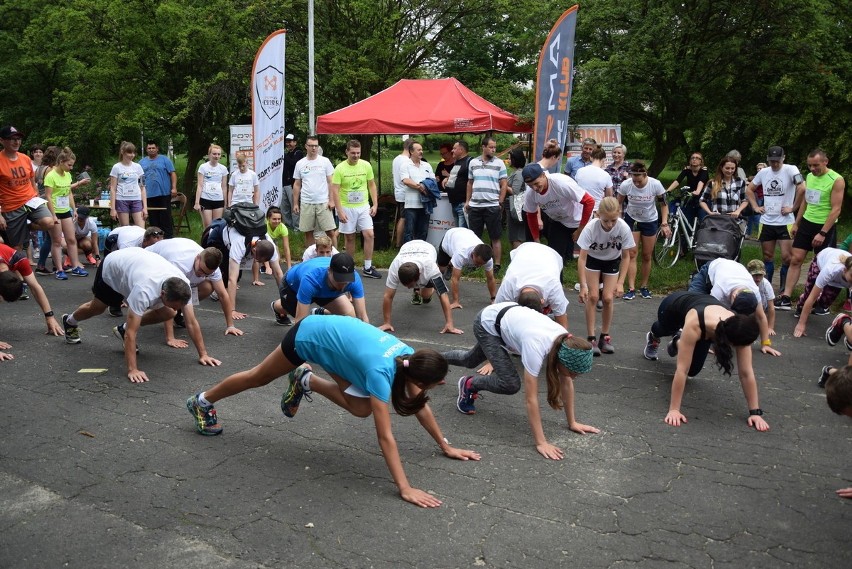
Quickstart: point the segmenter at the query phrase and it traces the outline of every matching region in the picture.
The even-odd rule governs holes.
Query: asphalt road
[[[812,317],[807,338],[792,339],[792,318],[783,312],[778,318],[780,359],[755,354],[762,406],[772,430],[758,434],[745,425],[747,410],[737,378],[723,377],[711,362],[687,387],[683,409],[690,423],[677,429],[663,424],[675,362],[664,355],[655,363],[641,358],[643,340],[660,300],[617,301],[613,338],[616,354],[597,358],[592,372],[576,381],[578,419],[601,428],[601,434],[581,436],[567,430],[563,413],[548,409],[541,393],[545,434],[567,452],[559,463],[541,458],[533,447],[522,397],[485,394],[472,417],[455,410],[457,367],[432,395],[432,407],[451,443],[481,452],[481,462],[459,462],[444,458],[414,418],[394,418],[394,429],[409,481],[444,500],[441,508],[423,511],[399,499],[380,453],[372,421],[354,418],[317,395],[290,421],[278,409],[285,379],[221,402],[216,406],[226,431],[219,437],[199,437],[185,408],[185,398],[234,372],[255,365],[278,344],[288,329],[274,325],[268,306],[276,292],[269,279],[265,287],[242,286],[239,307],[252,315],[238,324],[247,334],[238,338],[222,336],[224,325],[217,305],[206,300],[198,310],[210,353],[224,362],[218,369],[197,365],[194,351],[166,347],[160,327],[144,328],[140,335],[140,366],[152,380],[137,386],[126,381],[121,345],[110,333],[117,320],[106,315],[84,322],[80,346],[43,335],[43,320],[34,300],[0,305],[0,339],[13,344],[14,361],[0,362],[0,392],[4,403],[0,444],[0,568],[324,567],[583,567],[852,567],[852,501],[836,498],[834,490],[852,485],[852,422],[831,413],[816,382],[821,365],[846,363],[846,349],[827,347],[821,336],[830,319]],[[462,309],[454,314],[463,336],[439,335],[442,319],[438,304],[411,306],[406,292],[397,293],[394,314],[395,334],[415,347],[448,348],[473,344],[471,321],[489,299],[483,283],[462,283]],[[62,282],[39,276],[58,316],[88,299],[91,278]],[[367,303],[373,323],[380,322],[384,281],[366,280]],[[569,319],[573,333],[584,333],[581,308],[570,291]]]

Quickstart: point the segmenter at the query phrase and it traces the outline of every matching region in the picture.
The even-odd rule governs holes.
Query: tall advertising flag
[[[257,52],[252,69],[252,121],[253,155],[255,168],[259,181],[261,200],[260,207],[264,210],[279,204],[281,195],[285,129],[284,120],[284,96],[285,30],[278,30],[267,37]]]
[[[573,83],[573,70],[576,18],[578,6],[574,5],[563,13],[552,28],[540,53],[536,86],[536,105],[533,147],[535,161],[540,160],[546,141],[553,138],[559,142],[560,148],[564,149],[568,132],[570,102]],[[551,171],[558,172],[561,164],[556,164]]]

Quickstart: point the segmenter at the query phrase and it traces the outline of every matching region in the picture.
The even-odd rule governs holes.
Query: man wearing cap
[[[551,220],[548,231],[548,245],[558,253],[566,264],[573,259],[574,242],[591,217],[595,202],[593,197],[581,187],[570,177],[564,174],[546,172],[538,163],[525,165],[522,174],[524,181],[533,190],[525,193],[523,209],[526,214],[527,223],[534,241],[539,242],[539,229],[537,213],[538,209]],[[576,219],[579,207],[583,208],[580,219]]]
[[[305,155],[301,149],[297,148],[297,141],[295,135],[290,133],[285,136],[285,153],[283,157],[282,172],[282,190],[280,203],[279,207],[282,211],[284,224],[292,231],[300,231],[300,223],[298,207],[294,207],[299,202],[293,197],[294,174],[296,165]]]
[[[435,247],[426,241],[412,240],[402,246],[399,253],[389,267],[382,306],[383,322],[379,329],[383,331],[395,332],[391,322],[392,303],[397,289],[400,285],[414,290],[411,304],[417,305],[428,304],[437,293],[445,319],[445,324],[440,333],[463,334],[462,330],[454,326],[447,285],[436,263],[437,255]]]
[[[320,308],[313,309],[312,314],[332,314],[356,317],[365,322],[369,322],[365,302],[363,285],[359,275],[355,271],[353,258],[347,253],[339,253],[331,257],[318,257],[299,264],[289,270],[281,282],[279,290],[280,298],[271,304],[277,325],[293,325],[289,315],[293,315],[297,323],[309,314],[311,304],[316,303]],[[352,300],[347,297],[346,293],[351,294]]]
[[[804,207],[798,207],[795,222],[790,231],[793,238],[790,264],[786,280],[782,282],[781,304],[791,304],[790,298],[799,279],[802,265],[808,252],[813,251],[815,256],[827,247],[837,247],[836,222],[840,214],[846,186],[844,178],[834,171],[828,168],[828,157],[822,149],[816,149],[808,154],[807,164],[810,171],[806,178],[805,187]],[[820,307],[822,311],[827,307]]]
[[[782,146],[771,146],[766,156],[769,167],[760,170],[747,187],[746,196],[754,212],[761,215],[761,221],[759,237],[762,246],[763,258],[766,268],[766,278],[771,282],[774,272],[774,259],[776,242],[780,242],[782,265],[780,273],[780,287],[784,288],[792,254],[792,237],[790,230],[795,221],[795,211],[800,207],[805,194],[805,186],[804,179],[796,166],[784,164],[785,155]],[[782,294],[775,301],[776,308],[782,310],[791,310],[791,303],[789,297],[785,299]],[[759,185],[763,188],[764,202],[762,206],[757,204],[755,190]]]
[[[148,223],[162,228],[165,239],[171,239],[174,232],[171,205],[172,198],[177,196],[177,177],[174,165],[168,157],[160,154],[160,150],[157,142],[153,140],[148,140],[145,148],[146,156],[141,159],[139,163],[144,172],[147,205],[149,213]]]
[[[734,312],[747,315],[755,313],[760,328],[761,340],[761,351],[765,354],[780,356],[780,352],[772,348],[770,336],[771,331],[767,317],[760,300],[760,289],[745,266],[736,261],[720,258],[704,264],[691,280],[688,288],[690,292],[709,294],[725,306]]]
[[[572,178],[576,176],[577,171],[584,167],[592,164],[591,154],[595,149],[597,144],[594,138],[586,138],[582,140],[581,154],[569,157],[566,162],[564,173]]]
[[[0,157],[0,231],[6,244],[20,250],[29,235],[30,229],[48,231],[53,227],[53,216],[48,208],[46,200],[39,197],[35,181],[35,174],[31,160],[27,155],[18,152],[24,135],[12,125],[0,127],[0,143],[3,147]],[[29,219],[31,227],[26,224]]]
[[[496,156],[497,144],[493,137],[487,136],[483,138],[481,146],[482,152],[481,156],[471,159],[468,165],[469,177],[466,196],[465,210],[468,215],[469,227],[478,238],[482,238],[484,230],[488,231],[494,258],[494,271],[499,273],[502,256],[502,205],[508,190],[508,177],[505,163]]]
[[[582,434],[600,432],[597,428],[579,423],[575,417],[573,380],[578,375],[590,371],[593,359],[592,346],[587,340],[572,336],[559,324],[539,312],[512,302],[492,304],[481,310],[474,320],[473,331],[477,344],[469,350],[454,350],[442,353],[449,364],[475,368],[487,359],[493,366],[493,374],[462,376],[458,381],[457,409],[464,414],[475,415],[475,401],[481,391],[509,395],[516,394],[523,386],[524,402],[536,449],[545,458],[556,460],[564,459],[564,450],[548,442],[545,436],[539,404],[538,377],[544,367],[547,378],[547,402],[553,410],[564,409],[569,430]],[[521,379],[509,354],[519,355],[524,371]]]
[[[89,208],[85,206],[79,206],[76,211],[77,217],[74,225],[75,235],[78,247],[83,253],[87,262],[91,265],[97,265],[100,258],[98,239],[98,229],[95,220],[91,217]]]
[[[304,233],[306,249],[314,244],[314,231],[323,231],[332,239],[336,225],[332,211],[334,203],[330,193],[330,188],[334,167],[328,158],[318,155],[319,144],[317,136],[308,136],[305,146],[307,154],[297,162],[294,169],[293,196],[293,212],[298,215],[298,230]]]

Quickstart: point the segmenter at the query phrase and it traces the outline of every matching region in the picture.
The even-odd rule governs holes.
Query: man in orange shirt
[[[6,244],[19,250],[29,234],[30,227],[27,226],[27,219],[31,222],[33,229],[49,230],[53,223],[53,217],[48,208],[44,199],[39,198],[34,179],[34,171],[31,160],[27,155],[18,152],[24,135],[13,126],[8,125],[0,128],[0,143],[3,147],[0,157],[0,217],[0,232]]]

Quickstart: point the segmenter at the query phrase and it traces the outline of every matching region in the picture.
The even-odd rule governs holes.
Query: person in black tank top
[[[659,306],[657,319],[646,334],[645,359],[656,360],[660,337],[674,336],[667,349],[670,356],[677,357],[677,368],[673,379],[669,411],[665,418],[667,425],[676,426],[688,421],[680,411],[681,402],[687,378],[696,376],[702,369],[711,345],[714,349],[717,364],[724,374],[731,375],[733,368],[733,358],[736,353],[738,373],[749,411],[748,424],[759,431],[769,430],[769,425],[763,420],[759,402],[757,385],[752,365],[751,345],[759,335],[759,326],[755,315],[737,314],[728,309],[712,296],[688,291],[678,291],[665,298]]]

